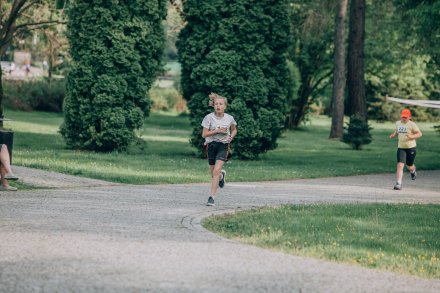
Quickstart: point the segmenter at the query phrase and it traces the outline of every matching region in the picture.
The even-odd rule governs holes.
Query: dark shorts
[[[414,162],[416,155],[416,148],[402,149],[404,148],[398,148],[397,153],[397,162],[400,163],[406,163],[406,165],[411,166],[415,163]]]
[[[214,141],[206,145],[206,153],[209,165],[215,165],[216,160],[218,160],[227,161],[229,146],[229,144]]]

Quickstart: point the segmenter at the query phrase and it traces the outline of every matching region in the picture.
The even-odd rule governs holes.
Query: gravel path
[[[227,240],[201,228],[200,222],[206,216],[258,206],[288,203],[345,202],[395,202],[440,203],[440,171],[419,171],[417,181],[405,179],[403,191],[392,191],[394,174],[253,183],[229,183],[219,194],[216,207],[205,207],[209,184],[157,185],[139,186],[110,183],[20,167],[14,168],[24,182],[49,187],[45,189],[0,193],[0,292],[440,292],[440,279],[432,280],[283,254]]]

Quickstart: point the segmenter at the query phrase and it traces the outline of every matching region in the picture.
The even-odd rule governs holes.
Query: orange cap
[[[409,118],[411,117],[411,113],[409,109],[403,109],[401,113],[401,117],[404,118]]]

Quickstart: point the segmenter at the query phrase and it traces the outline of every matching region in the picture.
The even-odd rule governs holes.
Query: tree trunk
[[[365,94],[364,71],[364,49],[365,27],[365,11],[366,7],[365,0],[352,0],[350,7],[349,34],[348,63],[348,97],[349,115],[357,115],[364,118],[366,121],[367,117],[366,101]]]
[[[52,78],[52,74],[54,63],[54,58],[55,60],[54,53],[55,55],[53,48],[52,40],[49,40],[49,52],[48,73],[48,79],[50,83]]]
[[[304,119],[307,110],[309,105],[310,89],[309,91],[310,88],[307,83],[304,87],[302,86],[301,85],[300,95],[298,99],[296,101],[296,111],[293,118],[292,125],[293,128],[298,128],[301,123]]]
[[[346,80],[345,77],[345,38],[346,24],[347,0],[341,0],[338,4],[335,20],[335,41],[334,64],[333,79],[332,102],[332,121],[331,130],[329,138],[342,138],[343,134],[344,104],[344,89]]]
[[[293,103],[295,103],[291,110],[288,117],[287,126],[289,129],[293,129],[298,128],[303,121],[310,104],[310,95],[312,91],[312,87],[310,84],[310,80],[306,80],[300,87],[298,97]]]

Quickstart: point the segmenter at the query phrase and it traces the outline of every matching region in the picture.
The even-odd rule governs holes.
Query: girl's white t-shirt
[[[231,125],[237,125],[236,121],[234,120],[233,116],[226,113],[221,118],[216,116],[215,113],[211,113],[206,115],[201,123],[202,127],[206,128],[210,131],[220,128],[227,128],[227,133],[219,133],[212,136],[205,137],[205,145],[211,142],[216,141],[224,143],[229,143],[229,137],[231,133]]]

